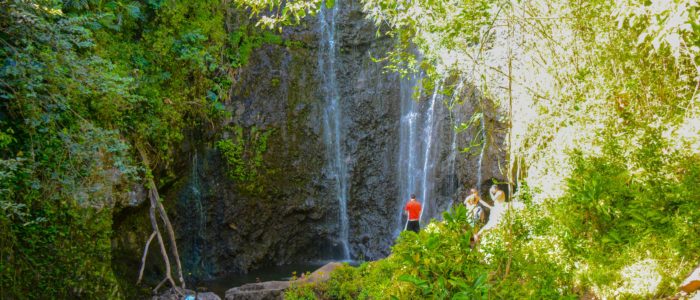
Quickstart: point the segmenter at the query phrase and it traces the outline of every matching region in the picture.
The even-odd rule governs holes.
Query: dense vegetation
[[[499,230],[490,233],[474,251],[469,248],[470,229],[461,208],[418,234],[403,233],[388,259],[338,270],[328,283],[294,288],[289,297],[356,298],[547,298],[585,295],[650,297],[672,295],[683,276],[700,261],[700,147],[700,25],[698,4],[693,0],[661,1],[450,1],[363,0],[366,13],[384,33],[397,39],[397,48],[386,56],[391,70],[406,74],[420,70],[426,73],[425,86],[446,78],[459,78],[479,90],[509,126],[505,176],[522,208],[511,212]],[[320,1],[36,1],[0,0],[0,239],[0,298],[121,298],[125,292],[112,271],[110,242],[113,211],[125,205],[132,186],[154,176],[160,186],[174,179],[173,161],[187,131],[213,129],[227,116],[223,107],[237,71],[254,48],[264,43],[281,43],[279,36],[259,30],[292,24],[318,8]],[[243,141],[234,127],[234,138],[216,143],[231,167],[230,178],[244,182],[254,179],[269,133],[258,132],[253,141]],[[247,25],[250,15],[257,18],[258,30]],[[138,150],[148,154],[150,165],[144,164]],[[253,151],[242,151],[242,143],[252,144]],[[493,143],[488,136],[481,143]]]
[[[215,1],[0,1],[0,191],[0,298],[103,298],[124,296],[112,271],[110,242],[113,210],[126,205],[127,201],[140,201],[145,199],[130,199],[127,193],[145,178],[154,176],[160,185],[173,179],[173,161],[184,135],[192,131],[210,129],[225,115],[222,103],[227,98],[236,69],[245,63],[252,49],[265,41],[261,32],[239,19],[234,5]],[[151,165],[144,165],[137,149],[144,150]]]

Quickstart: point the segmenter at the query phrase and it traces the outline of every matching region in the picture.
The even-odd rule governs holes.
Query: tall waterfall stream
[[[326,106],[323,114],[324,134],[324,141],[327,150],[328,168],[329,176],[334,179],[339,213],[339,228],[338,237],[343,250],[342,259],[348,260],[352,257],[349,245],[349,223],[347,210],[348,194],[348,170],[343,148],[342,139],[344,135],[342,128],[342,117],[340,93],[336,73],[336,27],[335,18],[340,4],[337,0],[332,8],[325,7],[325,2],[319,14],[319,29],[321,36],[319,57],[318,62],[321,74]]]

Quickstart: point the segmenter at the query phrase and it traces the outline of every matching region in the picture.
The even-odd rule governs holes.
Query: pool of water
[[[215,293],[224,299],[226,290],[243,285],[247,283],[252,283],[266,281],[290,280],[295,273],[298,276],[306,272],[312,272],[329,262],[314,262],[265,267],[251,271],[246,274],[233,274],[225,275],[215,279],[191,283],[195,285],[199,291],[210,291]]]

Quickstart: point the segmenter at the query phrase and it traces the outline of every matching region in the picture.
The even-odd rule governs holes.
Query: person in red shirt
[[[415,194],[411,194],[411,198],[405,207],[404,211],[408,216],[408,220],[407,224],[406,229],[418,233],[420,229],[419,221],[420,217],[421,209],[422,211],[421,203],[416,200]]]

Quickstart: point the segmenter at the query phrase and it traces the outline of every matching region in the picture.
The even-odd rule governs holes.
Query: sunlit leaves
[[[534,203],[551,202],[552,223],[559,229],[546,234],[546,238],[558,237],[552,247],[563,244],[567,252],[588,268],[575,274],[582,285],[613,286],[619,271],[633,260],[651,256],[677,263],[680,256],[643,252],[644,247],[664,245],[696,261],[697,243],[681,248],[682,232],[698,232],[698,224],[679,225],[692,212],[677,210],[694,202],[695,182],[700,180],[689,165],[697,165],[699,140],[698,53],[700,45],[697,2],[690,0],[668,1],[591,1],[569,2],[548,0],[526,1],[498,1],[482,6],[469,2],[477,10],[461,22],[450,13],[458,11],[453,1],[364,1],[364,9],[380,28],[389,28],[387,33],[396,38],[398,46],[387,58],[393,68],[400,71],[427,64],[426,73],[440,78],[457,73],[470,81],[499,108],[512,107],[512,157],[524,157],[525,178],[536,192],[532,196]],[[417,51],[422,62],[407,59]],[[666,278],[679,275],[663,273]]]
[[[642,30],[637,39],[637,44],[641,45],[648,40],[656,52],[660,51],[662,47],[668,47],[672,55],[676,60],[680,60],[682,55],[694,60],[700,52],[700,19],[698,15],[700,11],[700,4],[695,0],[669,1],[655,1],[640,3],[636,1],[618,0],[616,4],[616,8],[613,13],[617,16],[618,28],[627,25],[631,27],[641,27]]]
[[[468,1],[402,1],[368,0],[363,2],[363,9],[374,22],[378,29],[388,29],[383,33],[396,38],[398,50],[387,54],[392,69],[400,69],[403,73],[421,68],[407,63],[406,56],[417,55],[416,51],[420,52],[420,59],[426,61],[429,68],[422,68],[433,75],[437,69],[443,75],[447,68],[451,68],[455,58],[460,55],[452,52],[463,53],[480,42],[480,38],[483,33],[483,27],[492,22],[491,8],[495,1],[484,0]]]
[[[322,3],[325,2],[326,6],[331,7],[335,2],[331,0],[292,0],[288,1],[276,0],[261,1],[255,0],[235,0],[234,3],[240,8],[250,10],[250,18],[259,18],[256,25],[269,29],[281,29],[282,26],[297,24],[307,15],[315,15],[316,11],[320,8]]]

